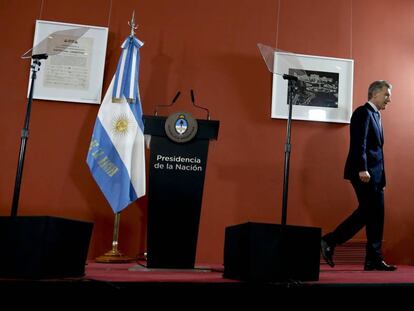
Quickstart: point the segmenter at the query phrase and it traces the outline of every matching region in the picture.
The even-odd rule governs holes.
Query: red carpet
[[[397,270],[392,272],[374,271],[363,271],[363,265],[338,265],[332,268],[326,265],[321,265],[319,284],[348,284],[352,283],[367,284],[414,284],[414,266],[398,266]]]
[[[118,264],[104,264],[91,262],[86,267],[85,274],[86,272],[85,278],[93,280],[116,282],[190,282],[194,283],[201,282],[217,283],[228,282],[238,282],[236,281],[222,278],[223,268],[221,265],[208,265],[196,266],[195,269],[150,269],[142,265],[136,263]]]
[[[384,300],[393,301],[391,297],[397,296],[399,302],[406,300],[411,303],[414,287],[414,266],[399,266],[397,271],[389,272],[363,271],[362,265],[349,265],[341,264],[333,268],[323,264],[320,268],[319,281],[305,282],[300,281],[265,283],[245,282],[223,278],[223,266],[219,264],[210,264],[196,265],[196,269],[149,269],[137,263],[119,264],[106,264],[90,262],[86,265],[85,276],[77,278],[45,279],[40,280],[0,278],[0,292],[5,299],[9,299],[15,302],[16,293],[22,297],[34,296],[39,297],[59,298],[59,303],[73,303],[82,297],[92,302],[100,301],[106,303],[110,301],[119,302],[113,299],[114,295],[120,294],[124,301],[136,301],[138,294],[140,304],[145,303],[152,305],[161,304],[166,301],[181,306],[184,302],[192,306],[192,300],[203,301],[203,305],[210,303],[221,304],[226,301],[230,307],[235,304],[244,305],[244,302],[279,305],[282,301],[287,302],[293,307],[304,302],[317,306],[328,297],[339,297],[342,308],[348,304],[352,307],[353,301],[366,301],[371,306],[377,304],[382,305]],[[370,301],[374,296],[375,302]],[[371,291],[376,293],[373,297]],[[190,296],[194,298],[188,300]]]
[[[85,279],[112,282],[160,282],[221,283],[234,283],[240,281],[223,278],[223,265],[196,265],[196,269],[150,269],[142,265],[136,263],[120,264],[103,264],[91,262],[86,267]],[[319,281],[307,282],[302,282],[301,285],[336,284],[336,285],[345,284],[414,284],[414,266],[399,266],[397,270],[392,272],[372,271],[363,271],[363,265],[337,265],[334,269],[326,265],[321,265],[319,279]]]
[[[140,307],[147,306],[169,306],[167,308],[189,306],[194,309],[195,305],[199,306],[217,308],[228,306],[233,310],[238,306],[254,306],[253,310],[265,310],[270,306],[277,309],[288,303],[291,308],[298,307],[316,308],[328,303],[327,299],[335,297],[342,308],[353,308],[356,300],[360,304],[365,304],[371,308],[375,306],[382,307],[385,303],[397,301],[403,305],[412,302],[412,292],[414,292],[414,266],[399,266],[397,271],[389,272],[364,272],[361,265],[337,265],[335,269],[323,264],[320,268],[319,281],[307,282],[298,281],[274,283],[260,283],[244,282],[223,278],[223,266],[219,264],[196,265],[196,269],[148,269],[138,263],[118,264],[106,264],[91,262],[86,265],[85,276],[77,278],[45,279],[40,280],[0,278],[0,291],[2,299],[10,300],[13,304],[20,303],[30,303],[30,306],[37,305],[44,307],[46,300],[55,299],[57,303],[48,302],[49,306],[57,307],[73,305],[77,308],[87,300],[95,307],[100,304],[106,307],[112,303],[116,305],[128,302],[128,306],[135,303]],[[17,296],[26,298],[16,300]]]

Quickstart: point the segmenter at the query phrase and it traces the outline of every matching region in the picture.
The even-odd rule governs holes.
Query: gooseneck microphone
[[[194,97],[194,93],[192,89],[190,91],[191,96],[191,100],[194,106],[195,102]]]
[[[43,53],[41,54],[36,54],[31,56],[32,59],[36,59],[40,60],[42,59],[46,59],[48,58],[48,54],[47,53]]]
[[[172,102],[172,104],[174,104],[180,95],[181,93],[179,90],[173,99]]]
[[[298,81],[298,77],[296,76],[291,75],[287,74],[283,74],[283,79],[287,80]]]
[[[181,93],[179,90],[173,99],[171,103],[172,104],[164,105],[156,105],[154,113],[155,116],[159,115],[158,114],[158,110],[157,112],[158,107],[168,107],[174,105],[174,104],[177,100],[179,97]]]
[[[210,113],[208,109],[204,107],[199,106],[195,104],[194,93],[192,89],[190,91],[191,99],[193,106],[197,107],[197,108],[205,110],[207,113],[207,120],[210,120]]]

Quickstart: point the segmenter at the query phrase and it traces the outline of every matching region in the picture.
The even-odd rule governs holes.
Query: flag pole
[[[113,234],[112,249],[104,254],[105,255],[98,256],[95,260],[95,262],[102,263],[125,263],[134,261],[137,259],[123,255],[118,249],[119,230],[120,218],[120,213],[116,213],[115,215],[114,228]]]
[[[129,257],[122,254],[118,249],[119,232],[120,218],[120,212],[115,214],[114,227],[113,234],[112,249],[103,255],[99,256],[95,259],[95,262],[102,263],[126,263],[136,261],[136,258]],[[135,21],[134,14],[135,16],[135,11],[133,11],[131,20],[127,23],[130,27],[130,36],[133,37],[137,28]]]

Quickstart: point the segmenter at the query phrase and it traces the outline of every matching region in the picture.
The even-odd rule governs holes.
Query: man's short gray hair
[[[384,80],[379,80],[371,83],[368,89],[368,100],[370,100],[375,92],[381,90],[384,86],[390,89],[392,89],[392,85],[388,82]]]

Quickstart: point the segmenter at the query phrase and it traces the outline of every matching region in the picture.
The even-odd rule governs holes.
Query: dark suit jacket
[[[359,107],[352,113],[350,128],[350,146],[348,155],[345,166],[344,175],[344,179],[355,180],[353,181],[359,180],[359,171],[368,171],[371,177],[371,182],[385,187],[385,178],[383,148],[383,133],[379,123],[379,117],[373,108],[367,103]]]

